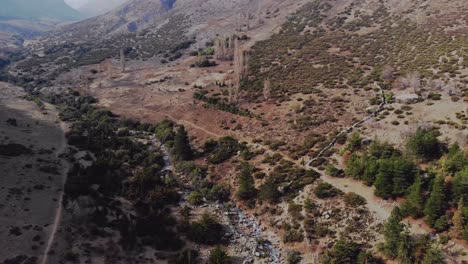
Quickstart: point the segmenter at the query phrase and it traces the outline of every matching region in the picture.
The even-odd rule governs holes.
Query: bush
[[[286,261],[287,261],[287,264],[299,264],[301,262],[302,258],[301,253],[296,251],[293,251],[288,253]]]
[[[271,203],[277,202],[281,196],[281,194],[278,190],[278,187],[273,178],[270,176],[260,188],[259,199],[263,201],[267,201]]]
[[[208,264],[227,264],[231,263],[231,259],[225,250],[224,250],[218,246],[216,248],[211,251],[208,260]]]
[[[231,137],[223,137],[218,140],[215,144],[214,148],[210,155],[208,157],[208,162],[212,163],[213,164],[219,164],[227,160],[237,153],[238,150],[239,152],[239,144],[237,140]]]
[[[339,240],[333,247],[333,248],[325,253],[322,257],[322,263],[329,263],[333,264],[346,263],[356,263],[360,252],[360,246],[353,242],[343,240]]]
[[[344,195],[344,200],[346,205],[356,207],[361,206],[366,204],[366,202],[365,198],[353,192],[351,192]]]
[[[347,150],[354,151],[361,149],[362,139],[358,132],[355,132],[350,136],[349,141],[346,147]]]
[[[341,191],[335,188],[330,184],[325,182],[321,182],[317,187],[314,192],[317,197],[320,198],[331,198],[336,196],[341,193]]]
[[[330,176],[335,177],[344,177],[344,171],[340,169],[339,169],[332,164],[328,164],[325,169],[325,173]]]
[[[192,191],[188,197],[188,201],[193,205],[199,205],[203,204],[203,196],[200,192],[196,191]]]
[[[201,61],[198,61],[191,66],[195,67],[204,68],[210,67],[213,67],[217,65],[217,64],[215,61],[211,61],[207,59],[205,59]]]
[[[188,235],[189,239],[199,244],[213,245],[219,243],[221,240],[223,232],[223,227],[215,217],[208,213],[204,213],[199,221],[191,223]]]

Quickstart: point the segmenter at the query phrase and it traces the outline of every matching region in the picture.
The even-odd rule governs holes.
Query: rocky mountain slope
[[[217,237],[237,263],[392,263],[463,263],[467,261],[466,247],[468,218],[466,190],[468,152],[462,150],[468,146],[466,103],[468,99],[468,17],[466,0],[238,0],[234,1],[212,0],[134,0],[105,15],[69,25],[32,43],[27,57],[9,66],[7,76],[44,99],[61,105],[61,118],[73,124],[68,134],[71,145],[84,152],[85,167],[76,158],[65,190],[73,207],[68,211],[70,220],[77,215],[90,222],[65,220],[53,251],[61,252],[71,244],[69,253],[50,256],[54,260],[68,257],[92,262],[103,257],[107,262],[118,263],[168,261],[174,264],[198,256],[204,263],[214,250]],[[402,212],[390,213],[398,205],[402,205]],[[217,220],[209,217],[206,212],[217,215]],[[226,232],[220,237],[220,223]]]
[[[253,21],[259,6],[258,1],[239,0],[233,1],[225,1],[211,0],[207,1],[197,0],[193,1],[185,0],[172,1],[168,0],[135,0],[127,3],[107,14],[65,26],[58,30],[44,36],[33,42],[28,46],[31,56],[13,66],[10,72],[11,76],[18,76],[19,73],[31,75],[32,80],[42,76],[49,80],[53,78],[59,73],[78,66],[98,63],[107,58],[118,57],[122,49],[128,59],[145,59],[153,57],[165,58],[172,61],[182,56],[181,51],[196,43],[201,47],[218,35],[231,34],[240,26],[245,26]],[[297,6],[300,2],[288,1],[267,0],[265,6],[273,10],[281,6]],[[46,74],[35,74],[40,71],[46,70]],[[272,17],[279,15],[275,13]]]

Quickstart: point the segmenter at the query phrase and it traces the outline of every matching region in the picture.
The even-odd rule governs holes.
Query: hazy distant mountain
[[[3,20],[15,19],[32,20],[67,21],[78,20],[83,17],[79,12],[73,9],[62,0],[0,0],[0,19]]]
[[[100,15],[106,13],[128,1],[129,0],[91,0],[78,9],[81,13],[89,17]]]

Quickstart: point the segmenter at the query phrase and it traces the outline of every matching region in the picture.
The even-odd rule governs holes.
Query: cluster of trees
[[[242,145],[234,138],[229,136],[225,136],[227,137],[223,137],[216,141],[212,140],[207,141],[204,146],[204,152],[207,157],[208,162],[214,164],[219,164],[229,159],[235,155],[239,151],[240,151],[246,147]]]
[[[388,144],[374,141],[369,147],[365,153],[361,154],[355,153],[351,155],[344,173],[352,178],[363,180],[368,186],[375,185],[375,194],[383,198],[390,198],[404,195],[408,187],[412,185],[419,173],[417,166],[406,156]]]
[[[359,140],[354,140],[350,147],[356,151],[348,160],[345,174],[354,178],[363,180],[366,184],[375,186],[375,194],[383,198],[405,197],[406,201],[401,205],[401,215],[416,218],[424,218],[426,223],[440,232],[447,231],[452,237],[468,239],[468,210],[466,206],[468,199],[468,152],[462,149],[456,144],[451,145],[448,149],[438,140],[438,132],[431,129],[418,129],[407,141],[405,153],[394,148],[390,144],[374,141],[370,146],[365,147],[358,144]],[[416,161],[420,161],[429,165],[427,169],[423,170],[417,165]]]
[[[205,102],[210,105],[214,106],[216,109],[234,114],[240,115],[243,116],[248,116],[250,117],[254,115],[249,111],[250,110],[240,108],[236,105],[232,103],[229,103],[224,101],[220,98],[216,97],[210,97],[205,94],[207,93],[199,92],[195,92],[193,96],[194,99],[199,100]]]
[[[321,260],[322,263],[338,264],[342,263],[357,264],[383,264],[384,262],[380,259],[375,257],[370,253],[364,250],[362,246],[354,242],[342,239],[335,243],[332,249],[328,250],[325,254],[322,255]]]
[[[445,263],[442,251],[435,245],[429,235],[416,236],[416,237],[411,236],[407,226],[401,223],[403,215],[398,206],[396,207],[384,226],[383,234],[385,239],[384,243],[380,245],[380,249],[385,256],[391,259],[397,259],[399,263],[406,264],[418,263],[423,264],[441,264]]]
[[[312,183],[319,178],[319,173],[313,170],[307,170],[298,167],[289,161],[281,160],[271,173],[268,175],[258,172],[257,168],[247,162],[242,163],[239,170],[239,187],[236,194],[237,198],[246,202],[250,206],[254,206],[256,201],[272,203],[277,203],[282,199],[289,199],[294,198],[297,193],[305,186]],[[328,189],[324,188],[323,193],[327,193],[329,195],[333,195],[339,190],[333,189]],[[254,178],[266,178],[257,189]]]
[[[157,131],[157,126],[137,122],[130,120],[119,120],[111,112],[98,108],[92,104],[96,101],[89,97],[81,97],[76,94],[65,94],[55,98],[56,102],[61,105],[61,117],[72,123],[70,131],[67,135],[69,144],[81,150],[92,152],[95,158],[93,165],[86,167],[82,166],[80,162],[75,162],[71,168],[65,188],[65,203],[71,202],[82,196],[92,197],[94,203],[102,205],[102,209],[95,208],[87,217],[100,227],[116,228],[120,232],[122,237],[121,244],[123,249],[132,250],[141,246],[151,246],[160,250],[179,250],[184,246],[179,234],[174,231],[176,221],[169,213],[169,207],[177,203],[179,199],[176,182],[170,179],[160,171],[164,165],[162,155],[159,151],[132,139],[129,135],[129,130],[133,133],[147,133]],[[133,203],[136,215],[129,215],[117,206],[111,206],[112,197],[124,196]],[[110,213],[117,215],[117,219],[110,223],[106,215]]]
[[[196,63],[191,64],[191,67],[197,67],[202,68],[213,67],[217,65],[217,63],[208,59],[201,59],[195,62]]]
[[[62,105],[61,117],[72,123],[68,137],[69,143],[79,149],[92,152],[96,159],[90,167],[82,167],[79,162],[75,163],[70,171],[68,180],[65,187],[66,203],[77,199],[81,196],[93,197],[96,204],[100,204],[102,209],[97,208],[88,215],[91,221],[100,227],[114,228],[121,233],[121,247],[128,251],[136,250],[143,246],[150,246],[158,250],[180,251],[185,245],[181,237],[185,236],[196,243],[215,245],[221,242],[223,227],[216,218],[209,214],[205,214],[198,220],[190,221],[190,207],[181,209],[181,220],[177,221],[171,214],[171,207],[179,203],[180,196],[178,192],[179,185],[173,176],[162,171],[165,164],[163,153],[153,146],[144,144],[132,139],[136,135],[154,135],[169,148],[173,162],[191,177],[194,184],[205,195],[211,195],[213,200],[224,198],[230,193],[206,179],[206,170],[194,165],[192,160],[198,154],[193,151],[186,131],[183,126],[176,126],[167,120],[157,124],[144,124],[131,120],[120,120],[110,112],[94,106],[95,100],[90,97],[82,97],[75,93],[53,98],[56,103]],[[136,215],[129,215],[118,207],[111,205],[112,197],[123,196],[133,203]],[[182,250],[170,263],[198,263],[198,252],[191,250]],[[210,255],[209,263],[230,263],[230,258],[223,249],[216,247]],[[111,213],[117,215],[116,220],[109,222],[107,215]]]

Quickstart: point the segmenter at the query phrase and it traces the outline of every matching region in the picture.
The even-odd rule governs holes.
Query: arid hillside
[[[195,259],[206,263],[214,253],[231,255],[234,263],[467,263],[468,235],[467,185],[468,181],[468,17],[466,0],[398,0],[235,0],[179,0],[175,1],[135,0],[105,15],[67,26],[31,43],[26,58],[9,65],[4,75],[43,100],[59,105],[60,117],[71,125],[68,141],[82,156],[68,158],[73,165],[65,190],[67,209],[53,248],[58,253],[70,248],[66,253],[50,256],[52,260],[76,259],[94,262],[178,263]]]

